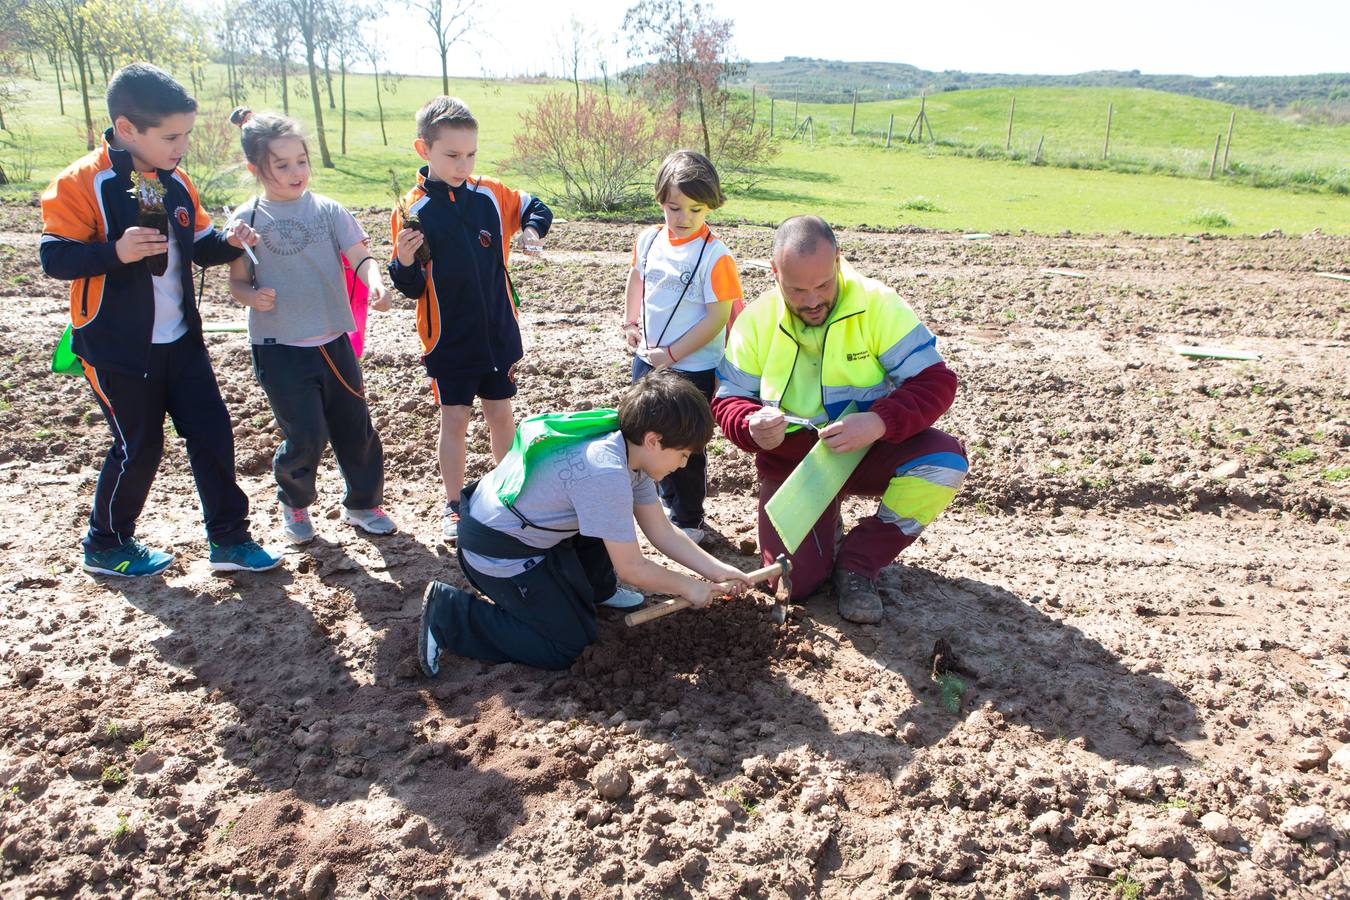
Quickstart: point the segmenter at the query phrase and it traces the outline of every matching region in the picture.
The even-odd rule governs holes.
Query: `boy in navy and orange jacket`
[[[132,64],[118,71],[108,84],[107,101],[112,124],[99,149],[75,162],[55,178],[42,197],[43,230],[39,257],[47,275],[69,281],[72,343],[114,439],[97,481],[82,565],[89,572],[125,576],[153,575],[170,566],[173,555],[148,548],[135,538],[135,528],[162,455],[165,413],[185,441],[204,516],[213,570],[261,570],[273,568],[281,561],[249,539],[247,499],[235,480],[232,424],[217,386],[193,298],[191,266],[227,263],[258,238],[246,225],[223,233],[213,228],[187,175],[178,167],[196,117],[196,101],[166,73],[148,64]],[[141,182],[150,196],[160,196],[168,231],[139,224]]]
[[[516,392],[512,369],[523,355],[514,294],[507,271],[511,239],[519,232],[525,252],[537,252],[553,218],[543,201],[489,178],[472,177],[477,150],[478,124],[461,100],[437,96],[418,111],[416,150],[428,164],[419,170],[417,186],[409,192],[393,215],[395,254],[389,265],[391,281],[404,295],[417,300],[417,330],[424,352],[423,361],[441,411],[438,458],[446,496],[442,520],[444,538],[451,543],[457,539],[460,494],[464,481],[466,436],[475,397],[481,398],[494,456],[499,463],[511,446],[515,429],[510,399]]]

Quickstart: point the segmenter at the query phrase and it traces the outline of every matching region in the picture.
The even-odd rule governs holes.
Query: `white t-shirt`
[[[643,279],[644,295],[640,323],[643,328],[643,342],[637,353],[646,361],[646,347],[669,347],[708,315],[708,305],[742,298],[743,294],[736,265],[730,251],[706,226],[692,237],[672,241],[668,228],[660,225],[653,234],[651,228],[641,234],[634,248],[632,265]],[[689,372],[715,369],[725,353],[725,329],[720,329],[704,347],[677,360],[672,368]]]
[[[168,265],[163,276],[152,276],[155,304],[155,311],[151,343],[158,344],[172,343],[187,333],[188,327],[183,310],[183,296],[181,276],[181,255],[176,238],[171,229],[168,242]]]

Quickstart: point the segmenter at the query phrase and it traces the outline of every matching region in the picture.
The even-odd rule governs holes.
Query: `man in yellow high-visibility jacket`
[[[840,453],[871,446],[852,476],[792,557],[794,601],[813,593],[832,574],[841,616],[853,622],[876,623],[884,613],[875,578],[952,501],[968,469],[964,449],[957,439],[932,427],[954,400],[958,381],[936,350],[936,339],[892,288],[858,274],[842,258],[831,226],[816,216],[798,216],[785,221],[775,233],[772,266],[776,287],[764,293],[735,320],[718,373],[720,385],[712,408],[720,429],[737,447],[755,454],[759,479],[759,545],[766,564],[785,551],[781,539],[765,515],[764,506],[818,439]],[[835,551],[840,499],[847,494],[881,498],[877,512],[855,524]],[[788,417],[808,420],[820,429],[790,423]],[[838,418],[850,402],[859,411]]]

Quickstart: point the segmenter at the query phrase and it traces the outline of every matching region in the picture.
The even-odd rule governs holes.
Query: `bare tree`
[[[423,14],[426,22],[436,35],[437,46],[441,64],[443,93],[449,94],[448,73],[448,54],[450,47],[467,34],[477,23],[474,12],[479,7],[471,0],[413,0],[412,6]]]
[[[331,18],[331,8],[321,0],[284,0],[294,20],[294,23],[304,46],[310,93],[314,114],[314,129],[320,149],[321,163],[324,168],[335,168],[328,146],[324,128],[322,101],[319,87],[318,66],[316,56],[319,37]]]
[[[84,0],[32,0],[23,6],[23,13],[27,21],[46,38],[58,59],[63,51],[68,54],[72,69],[78,71],[84,116],[84,127],[87,149],[94,150],[97,134],[93,121],[89,92],[89,37],[84,10]]]
[[[557,35],[557,48],[564,75],[574,84],[576,107],[580,109],[581,99],[581,89],[580,70],[594,42],[594,37],[587,25],[574,16],[570,19],[568,30]]]
[[[382,45],[376,41],[367,41],[363,46],[364,57],[371,65],[373,72],[378,115],[383,145],[388,147],[388,141],[385,123],[385,117],[382,99],[382,94],[386,92],[393,93],[399,80],[403,77],[386,72],[381,73],[380,65],[385,59],[385,51]]]
[[[289,96],[288,69],[297,34],[296,23],[291,9],[290,0],[261,0],[255,11],[255,23],[262,31],[271,52],[275,57],[282,97],[283,112],[289,115]]]
[[[714,143],[709,124],[708,110],[722,107],[729,99],[725,85],[742,70],[743,66],[732,58],[731,48],[734,23],[729,19],[718,19],[697,0],[640,0],[625,13],[624,28],[629,37],[631,57],[648,62],[631,70],[639,86],[648,92],[668,99],[678,120],[682,120],[684,111],[692,105],[698,117],[699,131],[705,154],[712,156]]]

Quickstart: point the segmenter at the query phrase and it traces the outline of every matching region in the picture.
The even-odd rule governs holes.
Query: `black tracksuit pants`
[[[135,535],[135,529],[162,456],[166,412],[185,443],[210,542],[226,545],[248,540],[248,500],[235,481],[232,421],[220,394],[207,350],[199,335],[188,334],[171,343],[151,345],[148,374],[140,376],[84,367],[114,440],[97,480],[88,532],[82,544],[90,553],[114,548]]]
[[[348,336],[344,334],[322,346],[309,348],[276,344],[252,346],[255,376],[264,389],[284,439],[275,453],[273,467],[279,502],[291,507],[304,508],[316,501],[316,473],[325,447],[330,443],[347,488],[342,504],[349,509],[368,509],[382,504],[383,458],[381,442],[373,427],[363,391],[362,373]]]

